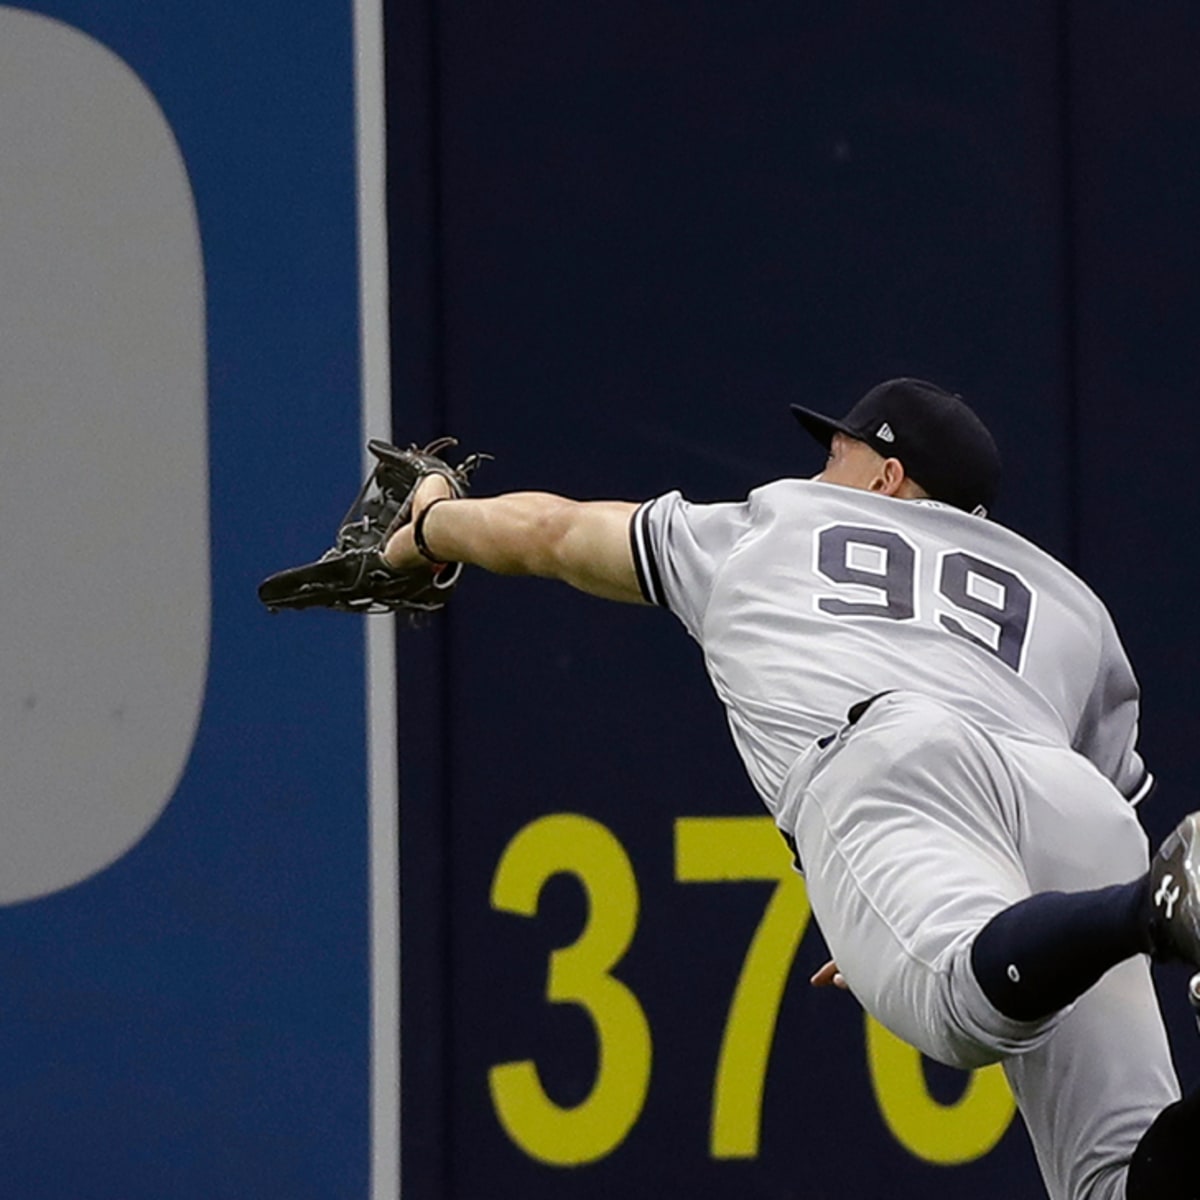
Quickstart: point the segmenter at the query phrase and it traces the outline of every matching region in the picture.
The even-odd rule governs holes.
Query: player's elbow
[[[629,502],[577,501],[549,493],[517,493],[492,501],[479,502],[491,506],[494,536],[484,539],[495,553],[474,560],[501,574],[538,576],[562,581],[578,589],[604,598],[632,602],[641,602],[629,544],[629,519],[636,506]]]
[[[531,516],[532,520],[526,534],[526,544],[530,573],[547,578],[563,579],[570,571],[577,551],[579,524],[585,509],[585,504],[559,496],[546,494]]]
[[[474,540],[472,560],[498,574],[558,577],[578,504],[565,498],[547,493],[512,493],[478,502],[481,522]]]

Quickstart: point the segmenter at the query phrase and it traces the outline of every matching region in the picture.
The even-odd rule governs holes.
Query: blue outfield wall
[[[1075,566],[1108,598],[1146,687],[1143,746],[1162,783],[1144,818],[1158,838],[1194,803],[1192,632],[1195,407],[1199,176],[1193,168],[1200,33],[1191,5],[1102,4],[671,4],[630,0],[594,5],[393,1],[388,10],[394,424],[400,437],[450,433],[497,456],[477,478],[482,491],[528,488],[639,499],[677,486],[696,500],[737,497],[765,479],[819,469],[785,407],[795,400],[841,410],[881,377],[927,375],[966,393],[994,427],[1009,465],[999,518]],[[695,650],[669,615],[608,606],[543,582],[467,578],[446,621],[399,640],[405,968],[404,1041],[404,1177],[409,1198],[458,1197],[1001,1197],[1038,1194],[1037,1170],[1002,1089],[920,1061],[867,1024],[851,1000],[806,988],[824,950],[743,778]],[[1164,1000],[1185,1078],[1200,1061],[1178,974],[1163,972]]]
[[[47,68],[79,94],[73,117],[100,130],[69,162],[44,164],[50,184],[104,158],[127,137],[119,111],[104,110],[106,72],[158,114],[166,150],[183,162],[197,241],[203,363],[192,396],[206,431],[199,446],[112,438],[95,412],[121,411],[122,397],[82,387],[58,430],[97,426],[93,475],[67,519],[103,551],[154,560],[157,581],[198,570],[210,596],[165,584],[158,595],[129,586],[130,641],[163,618],[201,631],[201,673],[194,734],[149,830],[110,865],[73,885],[0,908],[5,1099],[0,1116],[4,1196],[58,1200],[365,1197],[369,1187],[370,1022],[367,755],[362,622],[268,618],[254,592],[263,574],[318,555],[362,476],[352,5],[319,3],[286,8],[265,1],[152,6],[133,0],[49,0],[0,11],[0,28],[45,40]],[[198,452],[207,543],[181,542],[152,518],[154,487],[166,502],[183,460]],[[99,284],[98,303],[78,330],[51,332],[47,368],[78,353],[105,357],[107,330],[124,318]],[[148,710],[173,698],[124,676],[111,680],[112,716],[133,732]],[[152,465],[144,506],[103,524],[94,516],[108,489]],[[7,106],[2,147],[58,145],[65,134]],[[148,279],[164,249],[152,214],[126,249]],[[121,579],[74,576],[83,621]],[[131,355],[153,372],[164,349],[152,324],[131,333]],[[19,443],[46,463],[44,506],[56,487],[52,428]],[[54,691],[23,696],[10,676],[10,712],[53,713]],[[4,397],[9,445],[28,416],[10,387]],[[125,181],[134,206],[157,165],[147,160]],[[64,728],[54,756],[85,757],[89,749]],[[89,243],[98,249],[123,235],[98,216]],[[45,537],[46,562],[53,563],[62,537]],[[6,291],[33,283],[8,277]]]

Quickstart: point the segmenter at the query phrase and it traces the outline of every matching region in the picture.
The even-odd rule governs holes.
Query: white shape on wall
[[[204,695],[210,632],[209,508],[203,269],[194,202],[180,150],[152,94],[121,59],[75,28],[19,9],[0,6],[0,572],[0,904],[54,892],[91,876],[126,853],[156,821],[174,792],[192,747]]]

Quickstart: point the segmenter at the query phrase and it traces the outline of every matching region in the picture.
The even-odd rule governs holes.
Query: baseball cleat
[[[1153,912],[1151,927],[1155,958],[1161,961],[1180,960],[1200,968],[1200,812],[1186,817],[1163,843],[1154,857],[1150,871],[1150,896]]]

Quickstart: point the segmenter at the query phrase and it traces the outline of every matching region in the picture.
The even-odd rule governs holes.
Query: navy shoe
[[[1160,847],[1151,864],[1149,886],[1152,909],[1151,931],[1155,959],[1162,961],[1184,961],[1200,969],[1200,812],[1186,817]]]

